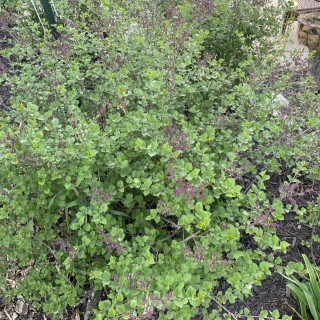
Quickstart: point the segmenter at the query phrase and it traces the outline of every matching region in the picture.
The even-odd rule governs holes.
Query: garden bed
[[[143,297],[137,306],[137,300],[131,299],[130,306],[133,309],[130,319],[156,319],[161,312],[163,317],[169,309],[166,309],[164,303],[171,304],[174,294],[178,302],[184,290],[166,290],[165,296],[148,295],[151,284],[146,285],[151,273],[159,267],[155,287],[165,279],[172,281],[172,288],[174,288],[175,277],[184,276],[180,269],[182,265],[188,273],[189,267],[196,271],[190,277],[195,277],[184,286],[188,287],[188,299],[182,299],[181,307],[200,312],[193,319],[203,319],[201,306],[198,311],[195,307],[200,299],[201,287],[200,276],[216,273],[213,279],[219,284],[213,287],[210,309],[226,314],[233,319],[244,319],[248,316],[238,314],[242,309],[249,308],[250,316],[258,318],[262,310],[272,311],[276,309],[282,314],[295,317],[291,308],[297,305],[286,289],[287,281],[272,268],[277,264],[271,255],[274,254],[282,259],[281,267],[292,261],[302,261],[301,253],[307,253],[315,263],[319,263],[320,249],[311,237],[319,230],[301,217],[297,218],[298,209],[307,207],[308,203],[315,204],[320,190],[317,180],[308,179],[307,173],[297,172],[300,181],[295,180],[296,154],[293,155],[294,163],[288,157],[288,164],[280,156],[275,166],[272,151],[267,156],[264,152],[277,143],[289,147],[286,149],[288,154],[296,145],[291,145],[293,140],[305,145],[297,139],[305,133],[316,132],[309,123],[293,124],[293,116],[309,118],[305,116],[310,102],[302,97],[304,92],[303,82],[307,65],[292,68],[296,73],[290,80],[299,82],[282,85],[282,93],[289,98],[293,106],[273,110],[272,99],[260,99],[254,91],[261,92],[261,88],[271,86],[281,76],[286,78],[286,63],[269,74],[265,83],[252,76],[254,90],[250,90],[250,76],[242,87],[240,78],[225,82],[225,70],[217,66],[217,75],[195,54],[200,69],[207,71],[200,74],[192,72],[193,65],[189,65],[190,56],[175,72],[190,75],[190,84],[184,88],[190,97],[182,105],[175,121],[171,112],[167,122],[162,122],[154,114],[158,107],[161,107],[167,94],[162,95],[168,89],[168,95],[178,92],[174,107],[178,109],[180,101],[185,98],[185,91],[175,91],[182,84],[176,74],[172,79],[169,77],[164,90],[158,90],[156,72],[149,69],[139,73],[144,64],[131,72],[124,68],[120,85],[110,96],[116,96],[114,104],[93,95],[96,91],[112,88],[113,80],[108,86],[104,83],[113,77],[102,80],[106,72],[114,68],[116,77],[127,60],[135,67],[139,57],[143,54],[143,49],[135,49],[140,36],[135,36],[132,49],[140,53],[131,60],[127,52],[114,63],[114,59],[109,59],[109,52],[104,56],[108,68],[101,71],[98,67],[105,66],[101,55],[105,54],[104,43],[99,55],[91,52],[92,46],[89,45],[88,58],[81,60],[82,56],[76,50],[80,50],[80,46],[72,53],[73,42],[66,38],[53,43],[47,42],[52,48],[46,51],[43,44],[38,48],[37,57],[31,55],[29,59],[33,64],[29,71],[31,73],[39,68],[39,74],[30,78],[33,82],[39,76],[38,80],[31,84],[22,76],[21,95],[24,89],[39,84],[38,81],[54,82],[53,91],[46,96],[46,90],[40,100],[32,103],[34,96],[25,96],[21,109],[15,109],[15,116],[24,113],[19,127],[21,137],[14,128],[2,127],[9,141],[8,154],[18,158],[19,166],[13,161],[6,162],[12,173],[18,167],[27,170],[17,175],[16,179],[25,178],[27,187],[25,190],[34,189],[36,192],[27,194],[26,207],[34,200],[35,205],[29,208],[35,215],[22,220],[23,214],[11,209],[10,193],[6,204],[9,211],[13,216],[9,231],[16,236],[15,226],[30,235],[30,257],[27,249],[22,268],[14,266],[16,257],[12,258],[12,272],[7,279],[13,287],[21,278],[27,277],[30,270],[35,269],[34,262],[40,253],[43,259],[38,266],[43,267],[43,261],[46,262],[44,276],[40,281],[47,285],[45,276],[52,280],[52,289],[57,290],[57,293],[45,292],[47,301],[41,295],[38,301],[45,302],[50,311],[50,297],[52,293],[56,303],[64,304],[63,295],[66,287],[70,290],[70,299],[63,310],[63,319],[79,320],[86,313],[89,316],[95,306],[108,318],[112,298],[116,307],[123,301],[123,305],[129,301],[120,297],[116,302],[118,292],[127,286],[124,294],[129,296],[134,289]],[[215,297],[223,299],[234,280],[232,277],[234,270],[246,278],[246,260],[243,261],[244,266],[236,264],[243,252],[252,260],[249,266],[260,273],[262,278],[267,274],[260,286],[252,286],[252,297],[222,305]],[[30,318],[46,319],[51,316],[35,309],[20,294],[6,304],[2,301],[0,306],[0,318],[25,320]],[[207,106],[211,91],[206,89],[209,82],[212,90],[218,87],[216,94],[211,97],[212,122],[207,122],[208,114],[207,109],[204,117],[193,109],[202,105]],[[0,88],[1,113],[10,113],[10,91],[8,86]],[[37,203],[38,187],[44,185],[48,174],[56,170],[49,187],[56,190],[44,189],[41,195],[49,194],[42,202]],[[93,207],[110,201],[110,214],[106,215],[102,208],[98,215],[86,215]],[[129,263],[130,269],[144,265],[136,274],[129,272],[126,275],[125,285],[118,282],[120,273]],[[206,249],[207,251],[215,249],[211,242],[216,236],[219,240],[216,244],[218,246],[221,240],[221,250],[210,254],[202,250],[206,241],[210,244]],[[161,270],[161,259],[169,257],[168,250],[178,249],[171,252],[173,267]],[[124,82],[136,85],[145,82],[153,86],[130,89],[127,96],[122,85]],[[211,161],[210,156],[221,165],[217,170],[217,175],[227,174],[225,179],[212,175],[208,169],[217,165]],[[3,57],[0,57],[0,73],[6,73],[10,69],[9,61]],[[234,86],[230,92],[224,93],[225,100],[229,99],[230,105],[215,98],[222,94],[224,88],[218,86]],[[61,63],[61,69],[56,69],[56,64],[38,60],[42,52],[54,62]],[[121,257],[132,243],[134,250],[142,250],[134,256]],[[62,284],[51,279],[57,270],[65,273]],[[102,178],[111,190],[118,187],[117,197],[99,184]],[[298,149],[297,158],[302,162],[308,155],[304,149]],[[119,149],[104,149],[106,142],[112,141],[111,147],[120,141]],[[149,297],[158,309],[154,312],[146,307]],[[245,288],[259,281],[254,278],[240,284]],[[55,79],[46,78],[51,67],[57,71]],[[154,188],[160,180],[167,189],[167,194],[162,194],[161,184],[156,191]],[[83,174],[83,181],[91,179],[84,188],[81,181],[75,185],[79,175]],[[136,115],[135,107],[140,102],[145,109]],[[27,181],[29,172],[40,179],[33,182]],[[27,293],[43,294],[37,285]],[[160,196],[173,195],[171,202],[165,203]],[[191,219],[191,222],[183,222],[184,208],[191,208],[184,216]],[[213,150],[205,163],[202,162],[206,150]],[[0,42],[3,48],[7,42],[1,40],[6,37],[6,33],[0,33]],[[105,215],[113,224],[108,235],[105,230],[109,227]],[[267,237],[273,237],[274,231],[278,237],[272,245]],[[137,279],[145,269],[150,271],[145,278]],[[263,167],[266,160],[272,174],[266,176],[267,169]],[[210,263],[203,275],[199,272],[205,263]],[[76,285],[79,287],[75,300],[71,296]],[[143,250],[148,241],[152,241],[151,250]],[[132,314],[145,304],[143,311],[137,316]],[[188,179],[174,177],[183,171]],[[40,245],[33,248],[36,236],[39,236]],[[180,47],[173,49],[175,54],[178,52],[182,57],[183,52]],[[132,180],[131,171],[142,172]],[[159,237],[152,240],[147,237],[162,232]],[[124,266],[113,266],[114,261],[122,261]],[[212,79],[222,77],[224,81],[211,83]],[[61,179],[59,170],[67,172],[66,177]],[[206,215],[216,215],[210,224]],[[46,231],[48,225],[52,226],[53,235]],[[84,111],[80,109],[87,103],[91,107]],[[87,117],[91,110],[97,111],[93,117]],[[252,134],[248,128],[257,131],[246,141],[247,136]],[[307,148],[317,148],[317,140]],[[96,41],[105,41],[104,35],[96,38]],[[246,110],[251,106],[258,116]],[[126,309],[117,309],[120,315],[125,314]],[[41,108],[48,108],[46,112],[36,106],[41,101]],[[218,130],[215,139],[211,139],[214,130]],[[174,210],[182,210],[181,215],[176,216]],[[15,249],[24,254],[24,246]],[[177,40],[186,41],[185,33]],[[256,236],[266,235],[257,243]],[[199,281],[197,290],[190,286]],[[174,171],[173,164],[183,164]],[[80,222],[81,214],[84,212],[86,219]],[[73,95],[86,93],[75,100]],[[97,72],[97,78],[91,78],[92,72]],[[134,136],[134,142],[128,142],[128,137]],[[66,82],[63,77],[66,74],[71,77]],[[194,106],[193,100],[203,96]],[[66,118],[57,119],[65,111]],[[57,157],[49,158],[51,150]],[[115,50],[115,56],[118,57],[122,52]],[[108,107],[111,111],[110,114],[103,113]],[[280,122],[282,133],[278,138],[276,135],[280,130]],[[262,129],[254,122],[260,120]],[[257,172],[251,168],[251,171],[246,168],[256,166]],[[15,184],[14,180],[7,186],[10,188]],[[128,155],[126,160],[117,155]],[[153,172],[158,170],[159,175],[154,177]],[[85,147],[82,144],[87,138],[88,143]],[[130,161],[127,171],[122,171]],[[70,65],[62,64],[70,59]],[[111,160],[114,151],[116,161]],[[91,159],[90,165],[87,165],[86,159]],[[170,284],[162,284],[161,290]],[[161,88],[162,74],[158,84]],[[271,131],[275,134],[269,141]],[[96,86],[97,81],[101,81],[101,86]],[[163,242],[168,246],[158,247]],[[106,153],[104,158],[98,158],[100,155]],[[203,82],[201,77],[208,73]],[[114,267],[113,273],[109,274],[109,270]],[[102,134],[105,140],[98,140]],[[66,167],[59,167],[66,161]],[[84,250],[81,256],[77,250]],[[220,107],[219,114],[214,108]],[[217,227],[218,232],[209,228]],[[68,125],[62,127],[64,120]],[[138,126],[131,131],[132,125]],[[56,154],[57,149],[64,151]],[[64,85],[70,85],[66,91]],[[243,127],[237,125],[243,121]],[[4,240],[10,243],[10,237]],[[90,240],[96,245],[90,246]],[[176,262],[178,256],[182,262]],[[236,151],[231,147],[237,145]],[[108,200],[113,196],[115,201]],[[136,96],[132,99],[132,91]],[[50,213],[55,221],[53,224]]]
[[[249,308],[251,316],[257,317],[262,310],[279,310],[280,314],[292,315],[294,319],[299,319],[291,309],[297,305],[295,301],[286,288],[287,281],[279,274],[275,272],[262,281],[262,286],[254,286],[252,290],[253,296],[242,301],[239,300],[232,304],[223,305],[223,312],[237,318],[237,313],[244,308]],[[283,260],[284,265],[291,261],[302,261],[301,254],[306,253],[310,255],[310,250],[304,245],[311,242],[313,230],[309,225],[299,222],[294,214],[287,214],[284,220],[279,222],[277,229],[277,234],[281,241],[285,241],[290,244],[286,254],[279,255]],[[42,311],[37,311],[26,301],[21,296],[16,298],[6,305],[3,301],[0,307],[0,319],[10,318],[13,320],[46,319],[46,315]],[[3,86],[0,89],[0,95],[3,102],[0,105],[3,112],[10,110],[9,98],[10,94],[9,87]],[[275,195],[279,193],[279,188],[281,184],[281,177],[276,176],[267,184],[267,192]],[[63,319],[80,319],[79,316],[84,311],[83,307],[79,308],[69,308],[65,310]],[[296,198],[300,206],[305,206],[308,201],[315,199],[320,190],[320,185],[313,185],[313,194],[304,197]],[[255,247],[256,243],[250,236],[242,239],[244,248],[249,249]],[[10,68],[9,61],[5,58],[0,56],[0,61],[2,61],[0,72],[6,72]],[[317,258],[316,262],[320,263],[320,246],[313,244],[313,256]],[[0,35],[0,42],[3,48],[9,46],[5,40],[9,34],[2,32]],[[216,290],[224,290],[228,287],[228,283],[222,282],[220,287]],[[213,300],[210,308],[217,308],[221,307]],[[289,90],[284,94],[289,95],[297,94],[299,92]],[[248,176],[244,189],[252,182]],[[195,316],[193,320],[201,320],[203,316]],[[310,181],[305,184],[306,188],[310,187]]]

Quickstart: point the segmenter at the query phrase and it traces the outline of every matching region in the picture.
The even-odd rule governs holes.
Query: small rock
[[[15,312],[14,312],[10,315],[12,320],[14,320],[18,318],[20,316]]]
[[[26,315],[28,312],[28,305],[21,300],[17,300],[16,306],[15,309],[16,312],[21,315]]]
[[[278,109],[285,108],[286,110],[289,106],[289,103],[287,99],[281,94],[279,94],[273,99],[273,103],[278,105],[279,107],[280,105],[280,108],[276,108]]]

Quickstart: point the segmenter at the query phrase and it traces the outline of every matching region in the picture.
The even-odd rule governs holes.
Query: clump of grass
[[[312,316],[314,320],[320,320],[320,275],[318,270],[312,265],[304,253],[303,257],[306,268],[307,274],[306,278],[308,282],[303,282],[299,281],[296,277],[292,276],[289,277],[285,276],[284,277],[289,280],[288,286],[296,300],[299,306],[299,312],[296,312],[299,314],[300,318],[306,320],[311,319],[308,315],[308,310]]]

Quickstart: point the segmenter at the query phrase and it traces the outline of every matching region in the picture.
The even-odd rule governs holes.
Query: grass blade
[[[320,309],[320,284],[317,280],[317,278],[315,274],[314,269],[310,262],[306,256],[305,254],[302,254],[308,273],[310,282],[310,286],[312,290],[315,302],[316,305],[318,310]]]

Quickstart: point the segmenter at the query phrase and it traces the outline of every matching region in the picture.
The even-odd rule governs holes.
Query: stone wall
[[[311,12],[313,13],[300,14],[298,18],[298,35],[299,43],[306,46],[311,50],[316,50],[319,54],[320,52],[320,21],[318,17],[320,17],[320,12]]]

